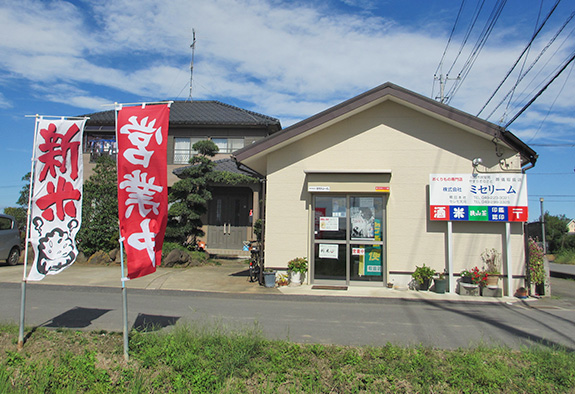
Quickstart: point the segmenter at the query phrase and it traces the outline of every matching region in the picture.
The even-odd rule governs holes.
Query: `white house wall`
[[[310,210],[313,195],[306,190],[306,171],[320,170],[391,170],[390,193],[386,208],[387,218],[386,246],[387,250],[387,272],[396,285],[405,286],[411,279],[410,274],[417,265],[427,264],[442,272],[446,263],[446,222],[430,222],[428,194],[429,175],[433,173],[471,173],[473,158],[481,157],[486,168],[480,166],[480,170],[501,172],[500,161],[509,170],[520,171],[518,154],[508,149],[500,149],[497,157],[494,142],[427,116],[392,101],[387,101],[273,152],[268,156],[266,210],[266,266],[285,268],[288,261],[296,257],[306,256],[311,260]],[[504,255],[505,223],[455,222],[453,226],[453,252],[455,272],[481,265],[480,254],[487,248],[495,248]],[[523,229],[521,223],[512,223],[511,251],[514,275],[524,275],[524,258]],[[517,279],[512,286],[516,287],[523,282]]]

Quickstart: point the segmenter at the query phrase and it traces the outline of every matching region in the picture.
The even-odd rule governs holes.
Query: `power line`
[[[552,83],[567,67],[575,58],[575,52],[573,52],[570,58],[552,78],[522,109],[504,126],[504,129],[507,129],[511,123],[512,123],[531,105],[548,87]]]
[[[476,116],[479,116],[487,106],[499,90],[515,68],[523,56],[531,46],[535,39],[551,16],[557,7],[561,0],[557,0],[555,4],[550,11],[547,16],[539,27],[533,35],[528,43],[523,50],[498,86],[487,101],[483,106]]]
[[[448,104],[459,89],[466,78],[477,58],[484,46],[502,12],[507,0],[499,0],[495,6],[480,36],[467,60],[458,76],[461,78],[456,81],[448,95],[446,102]]]
[[[542,57],[547,50],[554,42],[559,35],[567,25],[571,21],[575,15],[575,12],[568,17],[566,21],[556,33],[549,41],[539,54],[524,73],[519,75],[516,82],[504,97],[491,112],[485,119],[488,120],[506,100],[509,96],[513,94],[518,85],[524,78],[529,73]],[[537,75],[541,72],[540,71]]]

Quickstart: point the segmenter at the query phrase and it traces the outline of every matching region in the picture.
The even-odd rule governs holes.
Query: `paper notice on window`
[[[338,231],[339,229],[339,221],[338,217],[320,217],[320,231]]]
[[[319,247],[319,258],[336,259],[338,259],[338,245],[336,244],[320,244]]]

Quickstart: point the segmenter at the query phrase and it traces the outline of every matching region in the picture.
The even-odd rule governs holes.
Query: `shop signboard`
[[[528,215],[527,180],[525,174],[505,173],[492,173],[488,174],[430,174],[430,219],[436,221],[472,221],[495,222],[527,222]]]

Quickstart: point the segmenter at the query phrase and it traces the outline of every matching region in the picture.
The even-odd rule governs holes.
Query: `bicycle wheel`
[[[250,282],[253,282],[258,280],[258,268],[255,261],[252,259],[251,261],[250,259],[249,274],[249,278]]]

